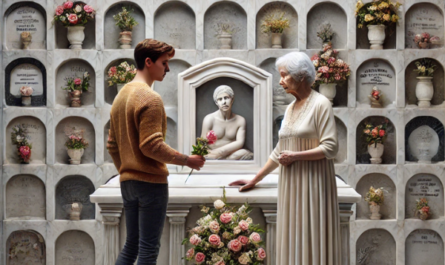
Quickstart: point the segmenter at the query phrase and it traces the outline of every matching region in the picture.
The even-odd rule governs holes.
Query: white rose
[[[246,219],[247,223],[252,224],[253,222],[252,218],[249,217]]]
[[[225,203],[224,202],[220,200],[216,200],[214,203],[214,207],[219,210],[223,208],[225,205]]]
[[[66,19],[65,17],[61,16],[60,15],[60,20],[63,21],[67,20]]]
[[[82,11],[82,7],[80,5],[76,5],[75,10],[76,13],[80,13]]]

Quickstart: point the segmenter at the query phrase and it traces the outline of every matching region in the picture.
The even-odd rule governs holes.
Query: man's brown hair
[[[171,57],[173,57],[175,53],[175,49],[170,45],[164,42],[151,39],[145,39],[137,44],[134,51],[134,57],[136,64],[137,70],[143,70],[145,63],[146,58],[150,58],[153,63],[163,54],[166,53]]]

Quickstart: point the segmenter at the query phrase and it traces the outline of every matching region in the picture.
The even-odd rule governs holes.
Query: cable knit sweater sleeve
[[[166,116],[165,116],[163,103],[159,95],[155,94],[150,96],[142,95],[139,99],[141,103],[144,102],[144,104],[139,104],[139,107],[135,114],[138,115],[138,119],[134,119],[139,121],[139,148],[144,155],[157,161],[164,163],[171,163],[175,158],[177,151],[165,143],[164,138],[166,131],[166,127],[164,128]]]
[[[121,166],[121,162],[118,145],[117,144],[115,135],[115,131],[113,125],[113,120],[114,119],[110,118],[110,125],[109,134],[107,142],[107,149],[109,153],[112,158],[115,165],[118,171],[120,171],[119,170]]]

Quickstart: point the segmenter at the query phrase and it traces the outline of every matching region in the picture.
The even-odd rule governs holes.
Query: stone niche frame
[[[11,74],[14,69],[19,66],[23,64],[30,64],[36,66],[40,70],[42,75],[42,79],[43,93],[39,95],[31,95],[31,106],[46,106],[47,94],[47,82],[46,69],[44,65],[38,60],[33,58],[20,58],[11,62],[5,69],[5,99],[6,105],[11,106],[22,106],[21,101],[21,97],[11,94]]]
[[[32,262],[32,264],[39,265],[46,265],[46,241],[43,235],[37,231],[31,230],[16,230],[12,231],[5,242],[5,253],[8,253],[11,248],[12,248],[11,243],[12,240],[15,246],[16,244],[20,247],[20,243],[23,242],[27,243],[27,239],[30,244],[23,244],[22,247],[26,250],[31,251],[31,255],[34,254],[33,257],[35,259],[27,259],[28,262]],[[10,257],[9,259],[7,254],[6,254],[4,258],[6,265],[17,264],[21,264],[16,262],[12,263]],[[23,255],[23,252],[19,252],[18,256]],[[20,262],[26,261],[23,258]],[[34,244],[37,244],[35,248],[34,249]]]
[[[23,7],[27,7],[32,8],[38,11],[42,17],[43,21],[43,28],[44,32],[42,33],[37,32],[37,35],[43,37],[43,39],[37,39],[37,42],[35,36],[35,31],[33,35],[32,33],[33,39],[29,46],[29,50],[40,49],[46,49],[47,45],[47,15],[45,10],[40,4],[33,2],[27,1],[22,2],[18,2],[10,6],[6,12],[5,11],[4,15],[3,24],[4,22],[3,31],[3,43],[6,50],[10,50],[14,49],[21,50],[21,48],[11,47],[9,46],[17,45],[17,41],[10,42],[7,36],[7,28],[9,24],[8,21],[8,17],[16,10]],[[21,45],[20,40],[20,34],[17,33],[19,37],[18,45]],[[35,47],[38,42],[42,47]]]
[[[416,34],[427,32],[432,35],[440,37],[441,43],[438,45],[433,45],[429,48],[443,48],[444,32],[444,22],[443,7],[439,6],[434,3],[429,3],[425,1],[418,1],[422,3],[416,3],[416,1],[411,1],[414,3],[410,6],[405,6],[406,10],[404,18],[405,24],[405,49],[419,49],[415,44],[413,40]],[[441,16],[437,19],[437,15]]]
[[[254,159],[249,161],[238,161],[228,160],[208,161],[200,172],[207,173],[211,172],[244,173],[253,173],[258,171],[266,162],[272,150],[272,75],[264,70],[242,61],[230,58],[223,57],[207,61],[192,67],[178,75],[178,83],[178,148],[181,153],[190,154],[192,149],[192,145],[196,144],[196,103],[197,105],[196,92],[197,88],[211,80],[221,77],[226,77],[235,79],[245,83],[253,89],[253,111],[254,115],[253,120],[253,143],[255,147],[254,154]],[[190,170],[184,167],[184,173]]]
[[[416,265],[421,264],[426,261],[432,262],[428,264],[444,264],[444,242],[443,242],[440,230],[434,230],[432,227],[428,226],[424,229],[419,228],[414,230],[410,233],[406,235],[405,246],[405,265]]]
[[[362,233],[354,245],[356,246],[356,264],[381,264],[382,259],[386,261],[386,264],[396,264],[396,242],[393,235],[385,229],[377,228],[373,228],[375,229],[370,229]]]
[[[96,246],[97,242],[93,239],[92,235],[85,231],[78,229],[74,229],[70,230],[67,230],[61,233],[57,238],[54,243],[54,255],[55,257],[54,264],[78,264],[89,265],[100,264],[100,260],[96,263],[97,258],[96,251],[97,251]]]
[[[416,200],[420,198],[427,198],[430,207],[432,211],[432,216],[428,219],[439,219],[444,217],[444,192],[443,185],[441,179],[437,176],[433,174],[425,173],[419,173],[414,175],[406,182],[405,189],[405,219],[418,218],[415,216],[416,204]]]

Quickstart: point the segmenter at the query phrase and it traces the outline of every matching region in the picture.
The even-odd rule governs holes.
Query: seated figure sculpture
[[[210,146],[209,154],[204,158],[212,160],[253,160],[253,153],[247,149],[243,149],[246,135],[246,122],[245,118],[232,112],[232,107],[234,100],[234,92],[228,85],[221,85],[216,88],[213,95],[214,102],[218,107],[220,109],[205,116],[203,121],[201,137],[205,137],[210,130],[213,130],[217,136],[217,141]]]

